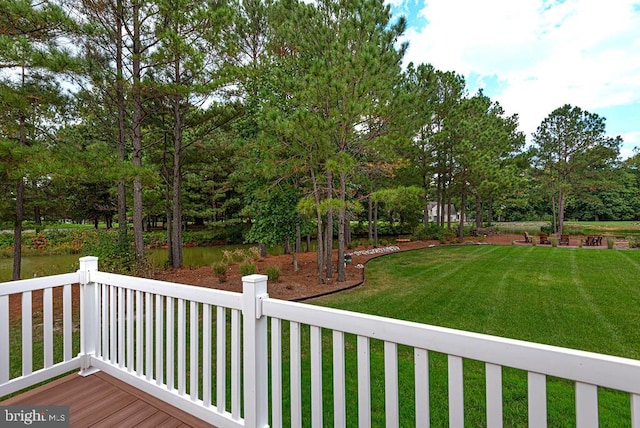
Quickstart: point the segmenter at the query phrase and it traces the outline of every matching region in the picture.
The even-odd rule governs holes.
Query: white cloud
[[[428,23],[422,28],[410,27],[405,35],[410,44],[405,60],[417,63],[430,63],[440,70],[452,70],[467,77],[478,76],[477,82],[467,81],[472,90],[483,85],[489,79],[497,79],[499,84],[489,95],[501,103],[509,113],[519,113],[522,130],[529,136],[550,112],[566,103],[591,111],[598,109],[628,104],[640,104],[640,16],[637,0],[616,0],[609,2],[586,0],[551,1],[547,0],[426,0],[419,13]]]
[[[634,151],[636,148],[640,149],[640,131],[635,131],[631,132],[625,133],[621,136],[624,142],[620,150],[622,158],[626,158],[630,157],[634,155]]]

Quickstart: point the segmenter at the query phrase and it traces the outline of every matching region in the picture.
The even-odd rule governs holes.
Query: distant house
[[[451,222],[458,222],[460,218],[453,204],[448,205],[448,210],[445,209],[445,216],[444,221],[447,222],[449,217]],[[438,217],[438,206],[436,202],[428,202],[428,213],[430,222],[438,222],[439,218]],[[449,216],[447,219],[447,215]]]

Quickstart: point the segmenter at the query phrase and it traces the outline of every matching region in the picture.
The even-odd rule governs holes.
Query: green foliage
[[[0,249],[5,248],[7,248],[13,246],[13,234],[7,233],[0,233]]]
[[[214,273],[219,280],[221,282],[225,282],[227,278],[227,271],[229,266],[225,261],[221,261],[212,264],[212,269]]]
[[[242,276],[252,275],[257,273],[257,269],[256,265],[250,262],[244,262],[239,265],[239,269]]]
[[[270,265],[265,268],[265,273],[268,277],[268,281],[277,282],[278,282],[281,273],[279,268],[276,266]]]
[[[442,227],[435,223],[429,223],[427,227],[421,224],[414,229],[412,236],[413,240],[437,240],[442,243],[452,242],[456,240],[456,231],[452,229],[446,227]]]
[[[619,154],[619,148],[622,141],[620,137],[612,138],[607,136],[604,118],[567,104],[556,109],[545,118],[533,135],[532,153],[536,169],[536,177],[540,183],[540,187],[558,207],[557,216],[558,231],[563,233],[565,210],[572,197],[583,197],[590,199],[595,190],[609,187],[612,180],[611,169]],[[601,208],[596,207],[592,213],[597,215]]]
[[[553,225],[551,224],[545,224],[547,225],[540,226],[540,232],[549,235],[553,234],[555,232],[553,229]]]
[[[443,236],[444,232],[444,228],[437,224],[432,222],[425,227],[424,223],[419,225],[414,229],[412,236],[413,240],[440,240]]]
[[[110,233],[96,233],[96,240],[85,244],[84,252],[100,259],[100,267],[101,271],[127,274],[138,272],[145,267],[136,264],[135,254],[132,248],[132,240],[122,243],[116,238],[117,230]]]
[[[627,235],[626,240],[628,243],[629,248],[640,248],[640,236],[636,236],[638,235],[634,236],[628,236]]]
[[[608,249],[614,249],[615,247],[615,240],[614,238],[609,236],[609,237],[606,238],[607,246]]]
[[[398,220],[401,224],[405,223],[412,228],[417,226],[420,221],[422,216],[423,200],[423,190],[416,186],[399,186],[395,188],[384,189],[374,192],[372,195],[373,200],[381,203],[388,213],[391,219]]]
[[[299,200],[298,194],[295,189],[291,188],[287,190],[275,189],[267,194],[256,198],[253,204],[256,218],[252,225],[252,228],[246,236],[246,242],[257,242],[270,247],[284,243],[287,239],[293,240],[296,235],[296,227],[302,227],[303,220],[296,210]]]

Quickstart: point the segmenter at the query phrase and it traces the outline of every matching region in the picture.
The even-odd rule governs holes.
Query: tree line
[[[407,45],[399,42],[407,25],[403,17],[395,18],[382,0],[321,0],[311,4],[294,0],[31,0],[7,0],[0,5],[0,100],[4,114],[0,119],[0,220],[14,224],[14,279],[19,278],[22,224],[27,219],[106,219],[108,227],[116,216],[121,244],[144,260],[143,232],[159,218],[166,230],[170,266],[182,266],[182,234],[186,221],[201,224],[215,221],[251,223],[246,239],[266,245],[285,243],[294,258],[305,235],[317,238],[318,283],[345,280],[344,253],[349,244],[351,220],[367,219],[371,238],[377,218],[400,219],[416,226],[429,224],[429,203],[437,203],[436,224],[464,234],[463,223],[452,224],[447,207],[457,206],[462,218],[473,218],[478,226],[499,219],[523,220],[550,217],[561,233],[564,218],[597,219],[635,219],[640,213],[638,159],[619,161],[620,137],[607,137],[604,118],[570,105],[557,108],[542,122],[527,146],[516,115],[510,115],[481,91],[470,95],[461,74],[438,70],[428,63],[402,65]],[[330,256],[337,246],[337,261]]]

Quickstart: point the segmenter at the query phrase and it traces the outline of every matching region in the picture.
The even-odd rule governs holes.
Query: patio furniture
[[[533,241],[531,237],[528,233],[528,232],[525,231],[524,234],[525,239],[525,243],[532,243]]]
[[[559,241],[559,245],[565,245],[569,246],[570,244],[570,239],[568,234],[561,234],[560,240]]]
[[[547,234],[543,233],[541,233],[539,239],[539,243],[542,244],[549,244],[551,243]]]

